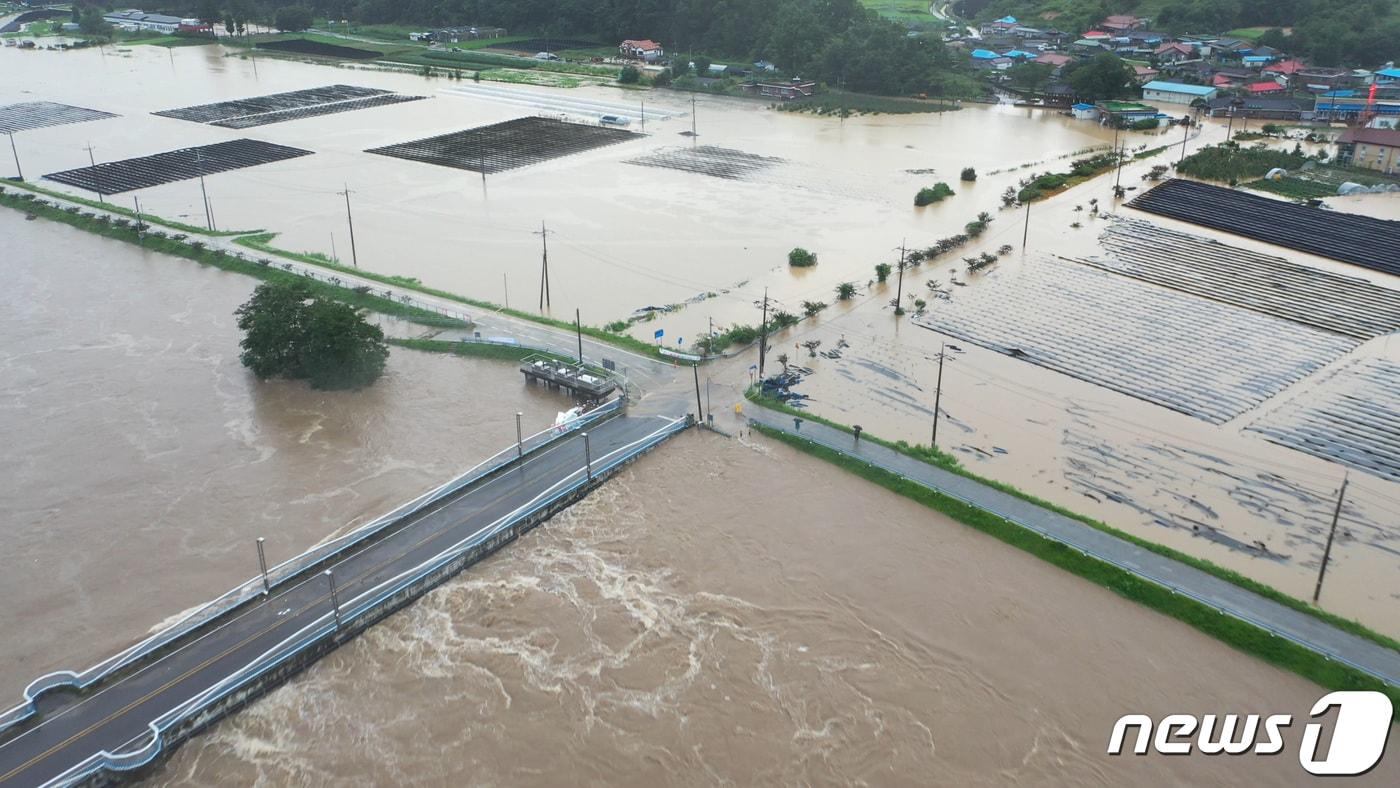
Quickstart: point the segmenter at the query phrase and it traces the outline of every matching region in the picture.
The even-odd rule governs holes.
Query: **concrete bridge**
[[[49,674],[29,684],[22,703],[0,714],[0,786],[102,784],[136,776],[199,730],[273,688],[369,626],[578,499],[610,473],[686,427],[691,420],[622,414],[622,401],[613,401],[568,424],[525,438],[465,474],[359,529],[263,572],[161,632],[87,670]]]

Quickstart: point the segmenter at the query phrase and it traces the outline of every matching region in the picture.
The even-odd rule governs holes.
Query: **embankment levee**
[[[1211,573],[1042,506],[971,477],[932,465],[887,443],[863,434],[858,441],[850,431],[799,413],[783,412],[752,401],[748,407],[748,423],[764,434],[823,459],[1124,596],[1188,624],[1244,652],[1294,672],[1329,689],[1370,689],[1390,695],[1400,713],[1400,652],[1386,643],[1389,639],[1353,624],[1345,629],[1308,610],[1300,610]]]

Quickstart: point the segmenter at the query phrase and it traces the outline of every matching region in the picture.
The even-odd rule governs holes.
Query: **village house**
[[[1162,103],[1189,105],[1198,98],[1207,101],[1216,96],[1218,91],[1215,87],[1160,81],[1152,81],[1143,86],[1143,101],[1154,101]]]
[[[746,94],[780,99],[784,101],[813,95],[817,83],[809,81],[805,82],[794,79],[789,82],[782,83],[749,81],[741,85],[741,90]]]
[[[1169,42],[1159,45],[1153,52],[1154,59],[1160,64],[1175,64],[1195,57],[1195,49],[1191,45],[1181,42]]]
[[[1351,72],[1345,69],[1310,66],[1296,71],[1296,84],[1312,92],[1326,92],[1348,87],[1353,84]]]
[[[1253,97],[1236,98],[1225,96],[1218,96],[1207,103],[1206,113],[1211,117],[1229,117],[1232,113],[1236,117],[1255,119],[1299,121],[1312,119],[1313,115],[1312,108],[1304,102],[1292,98],[1274,97]]]
[[[102,16],[104,20],[118,29],[129,31],[148,30],[167,34],[174,33],[184,21],[197,25],[200,20],[192,19],[185,20],[179,17],[159,14],[149,14],[137,9],[110,12]]]
[[[1246,86],[1249,95],[1256,96],[1274,95],[1283,94],[1286,90],[1284,86],[1274,81],[1259,82],[1251,83]]]
[[[1373,170],[1388,174],[1400,174],[1400,130],[1381,128],[1351,128],[1344,132],[1337,141],[1337,161],[1341,164]]]
[[[629,39],[621,42],[618,47],[618,51],[623,57],[651,62],[655,62],[664,56],[664,51],[660,43],[647,39],[636,40]]]
[[[1155,80],[1159,74],[1158,70],[1152,68],[1148,66],[1140,65],[1133,65],[1136,79],[1139,84],[1145,84]]]
[[[1074,58],[1068,55],[1060,53],[1048,52],[1036,58],[1033,62],[1049,66],[1058,71],[1068,64],[1074,62]]]
[[[1147,18],[1130,15],[1110,15],[1101,22],[1098,26],[1106,30],[1121,31],[1139,30],[1146,27],[1150,20]]]

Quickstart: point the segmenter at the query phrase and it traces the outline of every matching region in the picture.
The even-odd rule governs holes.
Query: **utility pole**
[[[332,569],[326,569],[323,574],[327,578],[330,590],[330,597],[332,605],[336,630],[340,629],[342,625],[336,585]]]
[[[695,382],[695,386],[697,405],[697,428],[703,423],[704,417],[704,412],[701,403],[700,391],[698,377],[698,362],[692,365]]]
[[[591,460],[591,447],[589,435],[587,432],[583,432],[582,435],[584,442],[586,466],[586,479],[590,481],[592,480]]]
[[[256,543],[265,596],[270,593],[270,587],[264,549],[264,537],[258,537]]]
[[[14,132],[8,132],[11,146],[19,181],[23,182],[24,178],[14,139]]]
[[[507,274],[503,273],[504,302],[505,308],[509,309],[509,300],[508,281]]]
[[[930,448],[935,450],[937,446],[937,432],[941,399],[941,383],[943,372],[943,366],[946,354],[946,342],[940,345],[939,361],[935,395],[935,403]]]
[[[105,202],[103,189],[101,189],[100,176],[97,170],[93,150],[90,141],[85,149],[89,154],[90,164],[94,172],[94,180],[97,181],[99,188],[98,187],[99,202]]]
[[[711,315],[708,319],[708,329],[705,355],[708,356],[713,352],[713,342],[714,338],[713,323],[713,319]]]
[[[641,105],[641,132],[645,134],[645,125],[646,121],[645,110],[645,103],[643,99],[640,103]]]
[[[763,381],[764,365],[765,365],[767,330],[766,319],[768,304],[767,288],[765,288],[764,297],[762,307],[762,318],[760,332],[759,364],[758,366],[759,380]]]
[[[213,222],[206,188],[202,163],[202,151],[196,147],[196,159],[197,171],[201,189],[203,203],[206,216],[207,229],[213,231]]]
[[[1313,598],[1314,606],[1318,603],[1323,582],[1330,558],[1330,554],[1344,500],[1345,493],[1349,482],[1349,473],[1344,476],[1342,485],[1339,491],[1329,533],[1326,542]]]
[[[897,295],[895,301],[895,316],[902,315],[904,311],[902,305],[902,278],[905,265],[906,250],[905,247],[905,239],[903,239],[899,248],[900,256],[898,264],[897,291]]]
[[[1025,226],[1023,232],[1023,242],[1022,247],[1024,252],[1026,247],[1028,236],[1030,210],[1032,201],[1028,199],[1025,204],[1026,205]]]
[[[142,218],[142,214],[139,202],[139,197],[133,196],[137,221],[136,226],[136,230],[138,241],[138,245],[143,245],[144,235],[143,229],[144,225]]]
[[[523,412],[516,412],[515,416],[517,432],[517,455],[518,459],[523,459],[523,447],[522,422]]]
[[[338,193],[345,197],[347,216],[347,222],[348,226],[352,252],[352,263],[355,268],[358,268],[358,261],[354,234],[353,229],[353,220],[351,211],[350,196],[353,192],[348,189],[348,183],[346,183],[344,191]]]
[[[576,307],[576,331],[578,347],[578,362],[581,366],[583,363],[583,354],[581,329],[580,310]]]
[[[698,135],[696,125],[696,99],[692,95],[692,143],[695,144],[695,140]]]
[[[547,239],[549,232],[546,228],[544,221],[541,222],[541,230],[537,234],[541,236],[542,244],[542,267],[540,291],[540,301],[539,308],[542,312],[546,305],[551,305],[550,298],[548,272]]]
[[[330,234],[330,238],[332,249],[332,260],[338,264],[339,263],[338,252],[336,248],[335,240],[333,230]]]
[[[1189,137],[1190,123],[1188,122],[1183,123],[1184,131],[1181,152],[1179,159],[1179,163],[1185,159],[1187,144]]]
[[[1117,160],[1118,165],[1115,180],[1115,192],[1119,189],[1121,181],[1121,173],[1125,158],[1126,140],[1123,145],[1123,149],[1118,151]]]

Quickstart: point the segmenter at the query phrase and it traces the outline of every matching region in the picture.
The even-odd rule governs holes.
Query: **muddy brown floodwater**
[[[0,706],[9,708],[29,681],[54,669],[82,669],[137,640],[160,621],[218,595],[257,572],[255,537],[265,536],[269,560],[276,563],[352,525],[381,514],[513,442],[515,411],[525,411],[527,425],[548,426],[564,400],[524,386],[512,365],[393,351],[385,378],[364,392],[316,392],[299,382],[258,383],[238,362],[239,335],[231,312],[251,294],[255,280],[130,247],[5,209],[0,210],[0,275],[7,285],[0,289],[0,479]]]
[[[1295,784],[1305,776],[1292,752],[1275,757],[1109,757],[1104,752],[1113,721],[1127,711],[1281,711],[1303,716],[1322,690],[972,530],[785,446],[687,432],[646,457],[586,500],[386,621],[243,712],[186,745],[150,781],[156,785],[728,785]],[[1368,777],[1376,785],[1398,779],[1400,760],[1391,758]]]

